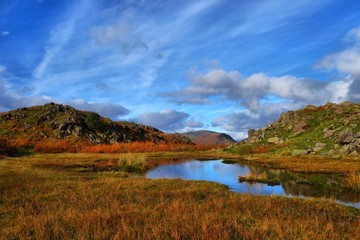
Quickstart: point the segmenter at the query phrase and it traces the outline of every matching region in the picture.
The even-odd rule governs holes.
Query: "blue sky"
[[[172,0],[118,0],[0,0],[0,111],[8,111],[16,108],[54,102],[70,105],[78,109],[95,111],[114,120],[128,120],[154,126],[166,132],[206,129],[228,133],[237,139],[245,138],[249,128],[259,128],[277,119],[281,112],[303,107],[308,104],[319,105],[329,102],[341,102],[347,100],[360,102],[360,0],[324,0],[320,1],[304,0],[241,0],[237,1],[221,0],[176,1]]]

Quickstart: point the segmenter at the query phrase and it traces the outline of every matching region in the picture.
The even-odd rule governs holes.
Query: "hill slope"
[[[287,155],[297,155],[316,154],[332,156],[337,156],[340,154],[346,154],[356,155],[360,154],[360,104],[348,102],[344,102],[340,104],[327,103],[326,105],[317,107],[309,105],[303,109],[295,111],[291,111],[281,114],[280,118],[267,126],[257,130],[250,129],[248,133],[248,139],[242,142],[248,145],[255,146],[268,146],[270,151],[280,153]],[[240,147],[236,145],[234,148]]]
[[[201,131],[195,131],[184,133],[181,135],[188,137],[193,143],[198,144],[217,145],[225,145],[233,143],[237,142],[232,138],[232,137],[224,133],[220,133],[211,131],[203,130],[199,130]]]
[[[49,103],[42,106],[36,106],[28,108],[23,108],[0,114],[0,138],[5,139],[23,139],[32,143],[45,140],[64,139],[71,141],[77,142],[81,141],[85,143],[93,144],[140,141],[149,141],[157,143],[192,143],[189,139],[179,134],[167,134],[155,128],[130,122],[115,122],[109,119],[101,117],[98,113],[77,110],[71,107],[53,103]]]

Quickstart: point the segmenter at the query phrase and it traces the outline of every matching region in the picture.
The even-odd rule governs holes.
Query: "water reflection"
[[[240,193],[245,193],[257,195],[276,195],[292,197],[303,197],[326,198],[333,199],[340,203],[360,208],[360,194],[356,194],[341,185],[341,180],[340,176],[327,174],[301,174],[283,170],[268,169],[262,166],[245,163],[226,164],[221,160],[214,160],[202,161],[193,159],[191,160],[169,161],[162,160],[160,165],[155,164],[154,168],[146,173],[146,178],[179,178],[187,180],[201,180],[217,182],[228,186],[232,191]],[[280,179],[282,185],[274,186],[269,186],[263,183],[250,183],[244,182],[240,183],[237,176],[246,176],[250,174],[266,174],[268,177]]]

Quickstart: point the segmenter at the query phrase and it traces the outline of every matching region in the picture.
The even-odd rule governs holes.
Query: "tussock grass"
[[[264,173],[257,174],[250,172],[250,174],[246,176],[239,176],[238,179],[240,182],[244,182],[255,183],[255,182],[260,183],[265,183],[271,186],[278,185],[280,185],[280,183],[279,179],[270,178]]]
[[[119,158],[119,165],[127,165],[132,166],[145,167],[146,165],[146,161],[147,157],[146,154],[127,153],[126,153],[124,154],[122,154]]]
[[[356,192],[360,192],[360,172],[352,171],[345,175],[344,181],[345,185],[346,185],[354,191]]]
[[[264,197],[236,194],[219,184],[207,182],[174,180],[151,180],[143,178],[122,178],[115,172],[90,172],[83,173],[40,167],[39,164],[68,164],[73,163],[83,164],[93,160],[120,159],[120,155],[55,154],[57,155],[38,155],[20,158],[7,158],[0,160],[0,235],[2,239],[204,239],[358,239],[360,235],[360,210],[344,207],[329,201],[294,199],[275,197]]]

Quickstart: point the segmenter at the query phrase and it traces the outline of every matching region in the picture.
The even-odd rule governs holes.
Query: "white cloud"
[[[257,73],[245,78],[237,71],[226,71],[222,69],[214,69],[204,74],[198,73],[194,73],[190,75],[190,81],[191,85],[188,88],[174,92],[163,93],[160,95],[174,99],[177,101],[182,100],[182,103],[198,103],[195,101],[188,101],[194,98],[201,100],[203,104],[206,100],[210,102],[212,98],[222,96],[231,101],[235,101],[240,103],[253,111],[259,111],[261,102],[271,96],[282,99],[282,101],[289,101],[308,102],[314,104],[321,104],[330,101],[338,102],[347,98],[348,89],[350,85],[351,81],[347,79],[333,82],[326,82],[300,78],[290,76],[274,77],[268,76],[263,73]]]
[[[315,67],[325,68],[339,72],[348,76],[341,82],[335,82],[331,83],[328,87],[336,91],[339,96],[339,99],[344,100],[356,101],[360,101],[360,28],[355,28],[350,30],[345,39],[352,44],[348,48],[344,50],[324,57]]]
[[[316,66],[331,69],[335,69],[340,72],[348,74],[355,76],[360,77],[360,28],[355,28],[350,30],[345,39],[353,44],[349,48],[344,50],[324,57]]]
[[[322,59],[322,60],[318,66],[333,69],[334,67],[337,71],[349,74],[356,76],[360,76],[360,48],[356,47],[350,49],[331,55],[330,55]]]
[[[1,36],[6,36],[10,35],[10,32],[6,31],[2,31],[4,32],[1,32]]]

